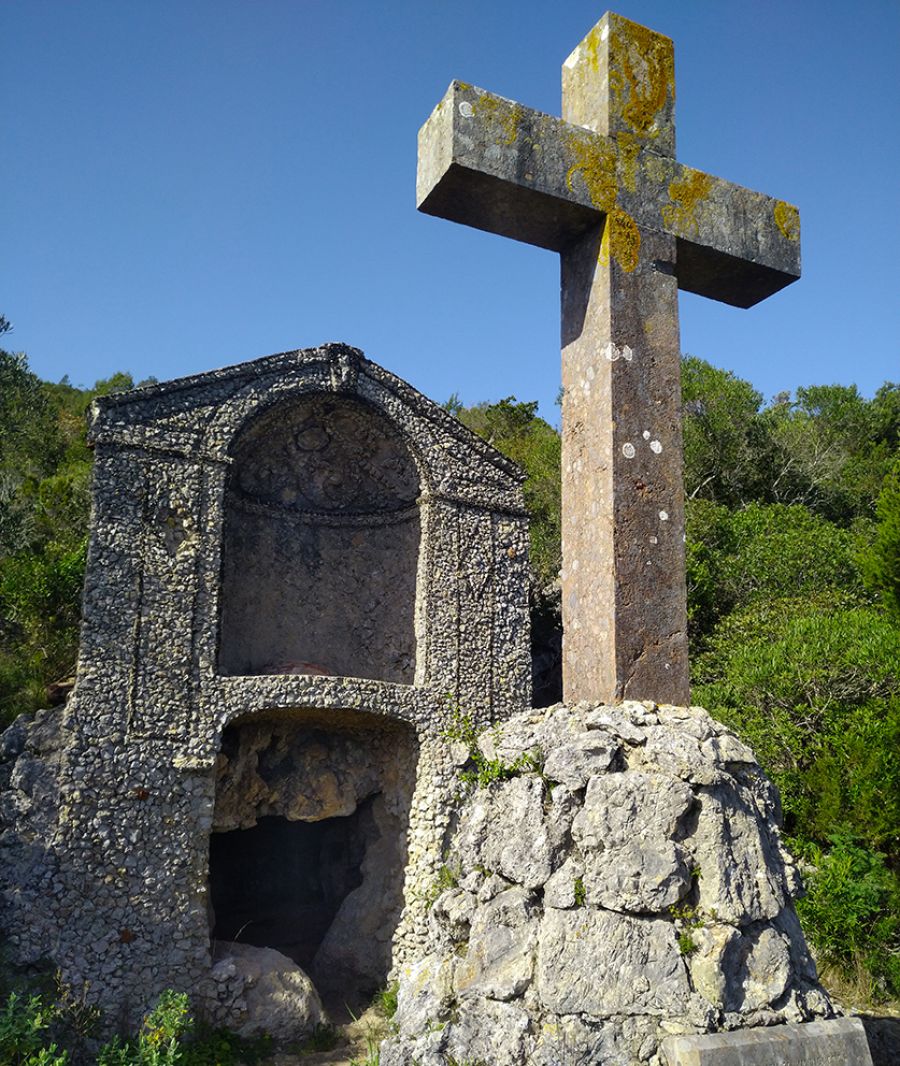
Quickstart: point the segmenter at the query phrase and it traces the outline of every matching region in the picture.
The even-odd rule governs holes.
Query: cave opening
[[[321,996],[358,1004],[385,985],[392,965],[395,933],[403,907],[410,807],[415,785],[418,745],[414,731],[401,723],[354,712],[319,712],[310,710],[277,712],[231,725],[224,731],[216,769],[216,797],[209,843],[208,898],[212,957],[216,961],[257,948],[274,950],[308,974]]]
[[[377,835],[372,816],[373,797],[361,804],[352,814],[313,822],[294,821],[278,816],[263,817],[251,828],[213,833],[210,842],[210,895],[213,915],[212,938],[217,941],[239,942],[276,949],[309,971],[317,953],[345,898],[363,883],[362,867],[368,842]]]

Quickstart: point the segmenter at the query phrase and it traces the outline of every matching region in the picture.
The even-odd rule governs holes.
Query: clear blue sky
[[[164,379],[328,340],[345,340],[441,402],[456,390],[466,402],[509,396],[540,400],[542,413],[556,422],[559,376],[558,256],[415,212],[416,132],[454,77],[558,115],[560,64],[607,8],[601,3],[521,0],[6,0],[2,3],[0,309],[16,326],[6,345],[26,351],[40,376],[86,384],[120,369]],[[683,162],[797,204],[801,207],[804,277],[763,304],[745,311],[682,294],[682,348],[749,378],[766,396],[804,384],[855,382],[869,396],[885,379],[900,380],[900,2],[896,0],[677,0],[618,0],[613,10],[675,38],[678,158]]]

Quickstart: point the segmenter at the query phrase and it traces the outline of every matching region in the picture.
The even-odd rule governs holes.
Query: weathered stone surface
[[[512,1061],[543,1066],[659,1064],[660,1041],[671,1035],[806,1021],[832,1014],[790,903],[795,886],[777,835],[778,805],[770,787],[734,737],[702,709],[627,703],[612,708],[584,703],[521,714],[481,736],[483,755],[512,766],[524,752],[545,754],[543,781],[536,769],[473,791],[465,802],[445,860],[460,882],[435,900],[422,969],[404,968],[400,975],[398,1033],[383,1046],[382,1062],[392,1064]],[[595,767],[584,789],[552,784],[546,765],[571,766],[573,744],[587,729],[617,753],[604,770]],[[681,758],[664,768],[648,766],[646,751],[661,752],[673,733],[686,743],[674,745]],[[536,839],[541,869],[527,880],[544,883],[526,886],[527,848]],[[730,916],[715,913],[701,894],[708,877],[710,899],[728,898]],[[738,882],[721,889],[722,872],[705,870],[713,862],[729,864]],[[780,899],[787,901],[783,909],[763,914]],[[708,772],[716,785],[700,784]],[[753,887],[743,882],[755,871]]]
[[[550,780],[562,783],[570,789],[575,790],[585,787],[592,776],[608,769],[619,747],[609,736],[593,732],[585,732],[573,738],[570,742],[555,748],[544,762],[544,773]]]
[[[308,1035],[323,1018],[321,1001],[310,978],[288,958],[274,950],[242,944],[220,942],[212,979],[220,985],[229,984],[240,989],[231,1006],[233,1027],[241,1036],[252,1037],[268,1034],[286,1042],[295,1042]]]
[[[692,931],[691,937],[698,949],[688,960],[694,986],[708,1001],[728,1012],[753,1012],[779,1000],[787,989],[793,973],[788,939],[770,925],[756,931],[746,929],[743,934],[733,927],[712,924]]]
[[[588,1019],[576,1016],[561,1016],[542,1026],[528,1060],[529,1066],[630,1066],[637,1062],[647,1061],[658,1041],[656,1020],[637,1017],[617,1017],[613,1019]]]
[[[776,1063],[788,1066],[871,1066],[872,1062],[862,1024],[858,1018],[838,1018],[799,1025],[786,1025],[748,1031],[671,1037],[664,1041],[662,1047],[667,1066],[772,1066]]]
[[[697,830],[690,843],[700,875],[698,883],[699,905],[706,911],[717,915],[720,920],[737,925],[777,916],[787,903],[787,886],[781,849],[750,799],[735,782],[731,781],[711,788],[701,788],[698,793],[699,811]]]
[[[691,882],[686,852],[672,840],[679,823],[694,804],[690,788],[669,778],[632,771],[620,773],[593,777],[589,784],[583,810],[573,819],[572,836],[581,847],[584,866],[583,878],[587,902],[617,910],[658,912],[674,904],[685,895]]]
[[[455,990],[461,997],[477,995],[496,1000],[507,1001],[521,995],[533,980],[534,955],[537,942],[539,909],[533,896],[525,889],[517,887],[504,891],[480,909],[472,923],[466,953],[457,963],[454,979]]]
[[[671,40],[609,12],[565,60],[562,121],[456,81],[420,131],[417,200],[419,210],[561,252],[563,373],[562,543],[563,683],[566,700],[650,698],[684,704],[690,699],[687,653],[677,291],[679,287],[747,308],[799,277],[799,215],[796,208],[684,166],[674,160],[674,60]]]
[[[634,918],[606,911],[581,909],[563,911],[547,910],[540,931],[536,983],[541,1002],[546,1009],[561,1014],[586,1014],[598,1017],[629,1014],[679,1015],[685,1012],[690,991],[685,967],[678,953],[672,924],[662,920]]]
[[[467,812],[461,824],[457,847],[459,854],[472,864],[479,864],[513,882],[528,888],[536,888],[543,884],[552,873],[553,847],[543,809],[543,785],[538,777],[522,776],[500,784],[495,793],[482,793]]]

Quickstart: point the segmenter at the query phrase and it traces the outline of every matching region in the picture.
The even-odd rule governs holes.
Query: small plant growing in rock
[[[439,896],[445,891],[458,887],[459,881],[459,876],[458,871],[454,870],[449,864],[442,865],[430,890],[427,894],[426,899],[428,906],[432,906]]]
[[[693,931],[704,926],[704,920],[698,909],[687,905],[681,906],[673,905],[668,909],[675,923],[677,932],[677,943],[681,955],[687,958],[699,950],[699,946],[693,937]]]
[[[398,998],[399,982],[393,981],[377,993],[374,999],[374,1005],[379,1013],[387,1020],[391,1020],[396,1013],[398,1004]]]
[[[579,876],[575,878],[573,886],[573,891],[575,906],[580,908],[585,906],[586,902],[586,890],[583,878]]]
[[[542,774],[543,760],[540,752],[524,752],[511,762],[506,762],[500,758],[488,759],[478,745],[479,732],[475,726],[472,717],[456,707],[453,711],[451,723],[443,732],[445,739],[460,741],[468,747],[468,760],[472,765],[465,768],[460,772],[461,796],[478,787],[487,787],[496,782],[508,780],[524,773]]]

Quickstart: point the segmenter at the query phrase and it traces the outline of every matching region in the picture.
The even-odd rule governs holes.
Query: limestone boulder
[[[536,980],[541,1005],[559,1015],[582,1014],[598,1017],[635,1014],[658,1015],[679,1015],[686,1011],[690,990],[686,968],[678,951],[673,925],[665,920],[636,918],[605,910],[582,908],[565,911],[547,910],[542,921],[538,949]]]
[[[500,783],[492,790],[481,790],[464,814],[453,855],[466,868],[478,866],[500,875],[509,881],[531,889],[541,886],[552,873],[554,858],[553,840],[543,810],[544,786],[540,777],[528,774]]]
[[[228,983],[234,995],[232,1010],[233,1028],[239,1035],[250,1038],[268,1034],[285,1043],[302,1040],[323,1020],[324,1014],[319,995],[307,974],[289,958],[272,949],[237,943],[219,941],[213,979],[221,984]]]
[[[698,788],[699,815],[696,830],[689,843],[698,872],[699,907],[726,922],[739,926],[777,916],[788,902],[788,882],[780,842],[762,818],[750,795],[733,779],[714,786]]]

